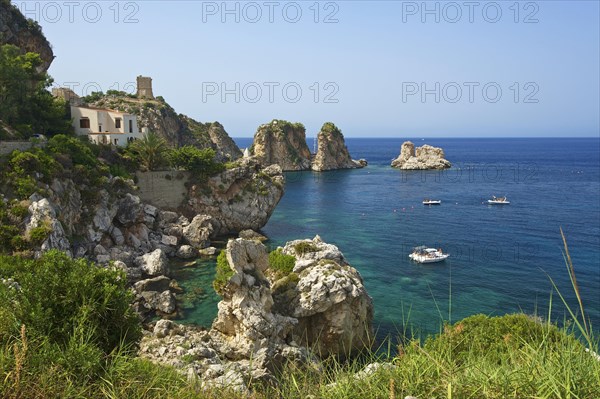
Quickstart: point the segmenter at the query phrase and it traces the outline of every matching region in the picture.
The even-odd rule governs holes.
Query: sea
[[[347,138],[346,143],[353,159],[366,158],[368,166],[362,169],[325,172],[287,172],[285,194],[262,232],[270,239],[267,244],[271,250],[290,240],[319,236],[325,241],[338,246],[350,264],[360,272],[375,307],[374,324],[379,337],[400,334],[422,336],[439,332],[444,324],[480,313],[492,316],[522,312],[560,323],[582,313],[566,265],[566,252],[561,233],[563,229],[586,319],[596,332],[600,331],[600,138],[412,138],[415,145],[429,144],[443,149],[453,168],[442,171],[401,171],[390,167],[391,160],[399,155],[401,144],[408,138]],[[211,288],[215,259],[200,259],[192,265],[177,267],[175,276],[185,291],[179,298],[183,309],[180,321],[209,327],[217,312],[218,297]],[[407,258],[414,246],[440,247],[451,255],[445,262],[418,265]],[[508,196],[510,205],[488,205],[486,200],[494,196]],[[423,198],[441,199],[440,206],[423,206]],[[240,138],[235,140],[242,149],[251,146],[252,138]],[[309,149],[314,139],[308,138]]]

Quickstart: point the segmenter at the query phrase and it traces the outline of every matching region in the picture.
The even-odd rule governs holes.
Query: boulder
[[[141,256],[136,259],[135,263],[140,266],[143,271],[148,275],[152,276],[165,275],[169,273],[169,270],[167,257],[161,249],[157,249],[152,252]]]
[[[189,244],[198,249],[207,247],[210,243],[209,238],[213,231],[212,221],[213,217],[206,215],[196,215],[190,224],[183,228],[183,237]]]
[[[183,245],[178,248],[176,255],[177,257],[183,259],[190,259],[195,257],[198,255],[198,251],[193,247],[189,245]]]

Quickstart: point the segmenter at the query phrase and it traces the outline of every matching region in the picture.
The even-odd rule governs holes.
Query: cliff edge
[[[341,169],[345,169],[360,168],[366,165],[366,161],[354,161],[351,157],[345,143],[344,137],[340,129],[333,123],[327,122],[322,127],[317,137],[318,145],[317,152],[312,162],[312,171],[323,171]]]

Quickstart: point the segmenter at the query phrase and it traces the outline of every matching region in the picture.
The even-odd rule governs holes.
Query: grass
[[[251,395],[202,389],[199,382],[188,381],[184,375],[171,368],[153,364],[148,361],[125,354],[113,354],[97,378],[87,379],[71,375],[57,362],[48,361],[48,354],[36,352],[41,342],[29,342],[27,328],[23,326],[17,336],[1,340],[0,357],[0,398],[21,398],[71,397],[76,398],[247,398],[362,398],[403,398],[410,395],[423,399],[435,398],[456,399],[593,399],[600,398],[600,361],[587,351],[599,352],[599,338],[591,329],[586,316],[565,239],[565,260],[578,301],[578,309],[573,311],[563,299],[571,318],[561,326],[522,313],[495,317],[475,315],[455,323],[444,325],[439,334],[422,339],[399,338],[399,344],[393,354],[391,340],[384,341],[379,349],[344,362],[331,358],[322,361],[318,367],[299,367],[290,363],[279,373],[277,386],[253,386]],[[377,362],[385,364],[372,373],[357,377],[367,364]]]

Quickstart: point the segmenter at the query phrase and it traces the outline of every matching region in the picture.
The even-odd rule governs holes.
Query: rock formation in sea
[[[451,163],[444,158],[444,152],[441,148],[428,145],[427,144],[416,148],[412,142],[407,141],[402,144],[400,155],[391,162],[391,167],[407,170],[447,169],[451,167]]]
[[[300,123],[291,123],[287,121],[279,120],[274,120],[271,122],[260,126],[255,134],[251,154],[264,166],[277,164],[281,167],[283,171],[294,171],[309,170],[311,167],[311,156],[310,151],[306,143],[306,136],[305,127]]]
[[[331,122],[327,122],[322,127],[317,137],[318,145],[316,154],[312,162],[312,171],[323,171],[341,169],[361,168],[366,165],[360,161],[353,161],[345,144],[344,137],[340,129]]]
[[[18,8],[9,1],[5,0],[0,0],[0,45],[9,44],[19,47],[23,53],[30,52],[38,53],[42,61],[40,69],[44,72],[48,70],[54,58],[54,54],[51,46],[43,34],[40,26],[36,21],[25,18]]]
[[[347,263],[343,255],[336,246],[322,242],[319,236],[312,240],[298,240],[287,243],[285,247],[279,250],[296,258],[294,271],[283,277],[273,272],[265,246],[255,240],[235,239],[227,243],[226,256],[231,275],[222,290],[223,299],[218,305],[218,314],[210,331],[181,326],[164,319],[157,323],[152,334],[148,334],[142,341],[140,351],[141,356],[177,367],[206,386],[247,391],[247,381],[273,381],[273,371],[280,370],[286,362],[307,363],[314,359],[309,348],[318,356],[346,355],[354,349],[362,349],[371,345],[373,308],[371,299],[364,288],[360,274]],[[184,358],[194,360],[184,363]]]

